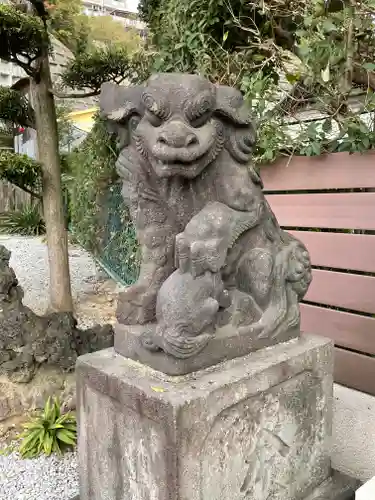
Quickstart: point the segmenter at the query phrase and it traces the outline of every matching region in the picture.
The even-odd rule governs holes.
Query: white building
[[[83,0],[83,10],[86,15],[95,16],[101,15],[110,16],[115,20],[121,22],[125,28],[133,28],[143,32],[146,28],[145,24],[136,18],[138,4],[138,0]]]

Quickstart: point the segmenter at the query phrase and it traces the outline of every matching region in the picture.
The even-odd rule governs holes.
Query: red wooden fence
[[[332,338],[335,343],[335,378],[338,383],[375,395],[375,152],[369,152],[363,155],[339,153],[317,157],[296,157],[263,167],[261,171],[268,200],[280,224],[304,242],[310,252],[313,266],[313,281],[301,307],[302,321],[302,330]]]

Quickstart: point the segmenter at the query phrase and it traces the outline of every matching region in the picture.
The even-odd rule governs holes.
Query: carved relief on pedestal
[[[215,420],[201,450],[201,500],[285,500],[289,498],[305,498],[309,490],[311,478],[320,473],[322,482],[328,475],[327,451],[325,448],[327,423],[324,417],[324,392],[320,381],[309,372],[304,372],[296,377],[259,395],[241,402],[223,411]]]

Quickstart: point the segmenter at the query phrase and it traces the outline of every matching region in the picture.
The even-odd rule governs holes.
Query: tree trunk
[[[61,181],[61,172],[58,145],[57,122],[54,98],[50,91],[52,84],[47,50],[38,60],[37,63],[40,68],[40,73],[38,79],[31,78],[30,86],[32,103],[35,111],[35,120],[37,133],[38,153],[39,160],[42,164],[43,176],[43,207],[46,229],[48,251],[50,282],[50,308],[54,311],[72,311],[73,307],[69,269],[67,228],[65,222]]]

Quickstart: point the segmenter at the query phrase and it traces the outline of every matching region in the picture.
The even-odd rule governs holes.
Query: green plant
[[[29,422],[23,425],[24,431],[20,436],[21,442],[19,452],[23,458],[35,458],[43,453],[48,456],[54,453],[61,454],[68,449],[72,449],[76,445],[77,437],[77,425],[75,416],[71,413],[61,414],[60,403],[58,398],[52,399],[48,398],[44,408],[38,415]]]
[[[374,147],[374,123],[365,123],[363,116],[374,111],[375,69],[373,54],[375,43],[375,32],[373,28],[374,0],[353,1],[321,0],[262,0],[192,0],[188,3],[175,0],[141,0],[139,6],[141,16],[148,24],[150,31],[149,50],[153,57],[153,71],[179,71],[202,74],[214,82],[239,87],[251,105],[260,140],[254,153],[257,163],[267,163],[282,155],[314,155],[339,151],[360,152]],[[321,118],[313,124],[307,112]]]
[[[37,236],[45,234],[45,224],[43,218],[40,213],[39,207],[35,205],[27,205],[16,211],[6,212],[0,213],[0,233],[5,234],[17,234],[25,236]]]
[[[0,151],[0,178],[1,178],[17,186],[34,197],[41,199],[40,195],[42,180],[41,165],[37,162],[26,155],[17,154],[9,151]]]
[[[75,88],[79,90],[83,90],[89,88],[93,90],[93,94],[99,95],[101,85],[109,80],[119,84],[128,79],[133,80],[133,68],[131,64],[131,57],[128,47],[117,44],[107,44],[103,47],[99,47],[93,46],[78,55],[68,63],[62,75],[62,81],[65,86],[69,88]]]
[[[77,242],[101,261],[124,282],[129,283],[135,280],[138,274],[139,252],[135,231],[130,219],[128,210],[121,197],[121,187],[115,167],[117,151],[115,141],[108,133],[102,120],[97,116],[93,129],[79,148],[65,158],[67,164],[66,169],[69,173],[65,178],[69,196],[70,224],[72,235]]]
[[[11,125],[16,124],[24,126],[33,127],[34,125],[34,113],[26,97],[19,92],[10,88],[4,87],[0,87],[0,117],[5,123]]]

